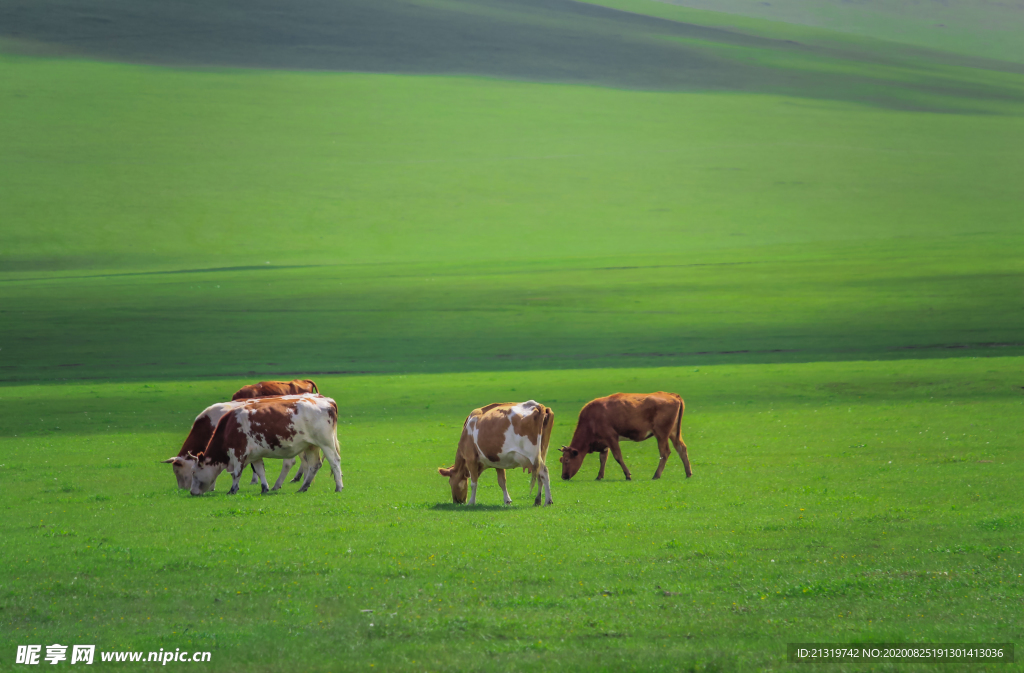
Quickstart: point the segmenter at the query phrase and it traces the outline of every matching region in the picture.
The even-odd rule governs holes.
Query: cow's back
[[[580,413],[579,424],[587,427],[589,431],[598,436],[614,431],[620,436],[633,438],[634,434],[647,432],[652,426],[658,416],[667,408],[674,410],[683,402],[678,394],[659,391],[651,394],[629,393],[617,393],[593,400],[585,405]]]
[[[318,394],[318,389],[314,381],[308,379],[304,380],[297,379],[290,381],[265,381],[244,386],[232,396],[232,400],[251,399],[264,397],[309,394]]]
[[[253,451],[289,453],[296,444],[312,443],[322,447],[324,443],[334,444],[332,437],[337,425],[337,405],[333,399],[313,394],[264,397],[241,401],[220,420],[210,441],[207,453],[220,459],[227,459],[229,454],[240,460],[248,453]]]

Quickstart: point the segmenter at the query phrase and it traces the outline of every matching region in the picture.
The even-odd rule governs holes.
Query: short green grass
[[[1024,594],[1019,496],[1023,358],[963,359],[320,378],[321,390],[339,400],[345,492],[333,494],[325,472],[304,496],[292,486],[263,497],[254,485],[229,498],[223,476],[215,494],[197,499],[176,491],[169,469],[156,461],[174,453],[195,413],[211,400],[224,398],[244,380],[4,386],[0,437],[3,518],[0,585],[0,651],[35,642],[97,643],[102,649],[210,649],[218,670],[674,670],[721,671],[784,670],[786,641],[1021,642],[1019,615]],[[505,509],[492,471],[482,478],[477,508],[451,505],[447,483],[434,469],[451,462],[465,413],[486,401],[537,398],[556,410],[553,445],[568,442],[579,408],[591,397],[619,390],[678,390],[688,401],[683,427],[695,474],[688,481],[675,457],[659,482],[650,481],[658,454],[652,442],[624,445],[635,480],[627,483],[613,462],[604,482],[595,482],[596,457],[590,457],[575,480],[553,482],[554,507],[532,508],[527,474],[509,473],[514,506]],[[984,670],[945,664],[943,670]]]

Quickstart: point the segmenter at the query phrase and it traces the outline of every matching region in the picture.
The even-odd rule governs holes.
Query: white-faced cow
[[[269,491],[261,459],[269,457],[284,459],[302,455],[306,473],[300,492],[307,490],[321,464],[319,450],[323,453],[330,465],[338,493],[343,487],[337,432],[338,409],[334,400],[318,395],[259,398],[247,401],[226,413],[219,422],[204,452],[197,456],[190,493],[200,495],[211,490],[218,475],[227,468],[234,480],[229,495],[237,492],[241,475],[246,465],[252,464],[259,477],[264,493]]]
[[[274,396],[285,396],[305,394],[320,394],[314,381],[307,379],[303,380],[297,379],[288,382],[280,381],[265,381],[244,386],[232,396],[232,400],[249,399]]]
[[[196,462],[194,456],[204,451],[220,419],[230,410],[244,404],[245,400],[232,402],[217,403],[204,410],[195,420],[190,431],[177,456],[163,461],[171,464],[179,489],[191,490],[192,475]],[[282,470],[272,490],[280,489],[289,472],[295,463],[295,459],[285,459],[282,464]],[[305,472],[307,467],[304,462],[294,480],[299,480]],[[255,478],[255,466],[253,470]]]
[[[497,403],[473,410],[465,422],[457,451],[455,463],[451,468],[438,468],[438,472],[449,479],[454,503],[465,503],[467,495],[467,480],[471,482],[470,505],[475,505],[479,473],[490,467],[496,469],[498,482],[503,492],[506,506],[512,502],[506,487],[505,469],[520,467],[531,472],[531,492],[535,482],[540,483],[534,505],[540,505],[543,490],[547,505],[552,504],[549,474],[545,462],[554,416],[552,409],[531,400],[523,403]]]
[[[623,469],[626,480],[631,480],[631,474],[623,460],[619,444],[620,437],[638,442],[656,436],[661,460],[652,479],[659,479],[671,453],[669,441],[674,445],[683,463],[687,477],[692,476],[687,450],[681,436],[681,421],[685,406],[681,397],[676,393],[657,392],[649,394],[618,393],[593,400],[582,408],[570,446],[562,446],[562,479],[569,480],[579,471],[586,454],[600,451],[600,468],[597,479],[603,479],[609,450]]]

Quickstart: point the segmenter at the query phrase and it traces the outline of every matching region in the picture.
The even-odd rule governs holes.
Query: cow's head
[[[192,472],[192,481],[190,489],[191,496],[199,496],[214,489],[215,483],[218,476],[226,467],[225,463],[216,462],[204,453],[197,457],[189,453],[187,457],[195,461]]]
[[[161,462],[171,464],[179,489],[191,490],[193,470],[195,463],[194,458],[177,456]]]
[[[463,461],[460,459],[450,468],[438,468],[439,475],[449,478],[452,494],[453,502],[457,504],[463,504],[467,501],[468,483],[468,469]]]
[[[560,450],[562,453],[560,460],[562,467],[562,480],[570,480],[579,470],[586,455],[586,452],[576,449],[572,447],[562,446]]]

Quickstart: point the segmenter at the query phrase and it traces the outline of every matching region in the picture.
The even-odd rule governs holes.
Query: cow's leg
[[[333,441],[327,446],[320,447],[331,468],[336,484],[335,492],[341,492],[343,489],[343,477],[340,465],[340,445],[336,436],[332,436]],[[310,460],[314,462],[320,462],[319,453],[314,446]]]
[[[680,435],[678,438],[673,438],[673,442],[678,453],[684,465],[686,476],[688,478],[692,476],[691,466],[688,457],[687,448]]]
[[[306,475],[313,467],[308,453],[302,452],[300,459],[300,467],[298,472],[292,482],[302,481]],[[315,454],[314,460],[316,464],[316,470],[319,470],[323,466],[323,461],[321,457],[321,453],[318,450]],[[315,472],[314,474],[314,482],[315,480]],[[312,485],[313,481],[310,482]]]
[[[468,501],[468,505],[476,505],[476,498],[478,479],[481,471],[477,462],[475,461],[467,461],[467,466],[470,474],[471,490],[470,496]]]
[[[252,478],[249,485],[254,485],[258,483],[258,476],[256,471],[255,462],[250,466],[252,470]],[[259,461],[262,465],[262,460]]]
[[[661,478],[664,469],[671,454],[671,450],[669,446],[669,442],[667,437],[658,436],[657,440],[660,458],[659,464],[653,477],[654,481]]]
[[[261,486],[261,492],[265,494],[270,491],[266,480],[265,471],[265,467],[262,460],[258,460],[251,465],[255,473],[259,478]]]
[[[305,452],[302,452],[300,459],[300,466],[298,471],[290,483],[302,481],[306,473],[309,469],[309,464]],[[322,465],[322,460],[319,464]],[[319,460],[319,453],[318,458]]]
[[[608,444],[613,456],[620,465],[622,467],[626,480],[631,480],[631,474],[623,459],[617,438],[611,438]]]
[[[305,451],[305,455],[303,462],[307,463],[308,467],[303,485],[298,490],[298,492],[306,492],[311,484],[316,473],[322,465],[318,459],[319,451],[315,446]],[[316,460],[311,459],[310,456],[315,450]]]
[[[540,506],[542,499],[542,491],[545,498],[545,505],[549,505],[553,504],[550,489],[550,475],[547,466],[543,464],[537,468],[538,488],[538,493],[535,499],[534,506]]]
[[[511,505],[512,501],[507,489],[506,478],[506,471],[500,468],[496,468],[498,483],[504,495],[504,505]]]
[[[272,489],[273,490],[277,490],[282,487],[289,472],[296,462],[294,458],[290,458],[282,461],[282,469],[279,476]],[[301,477],[302,472],[301,467],[299,473]]]
[[[607,448],[600,452],[600,467],[599,472],[596,479],[601,481],[605,476],[605,469],[609,454],[609,450]]]
[[[238,491],[240,479],[244,471],[244,464],[242,467],[232,474],[233,481],[232,486],[227,495],[232,495],[237,493]]]
[[[308,465],[306,459],[304,451],[300,456],[300,465],[298,470],[295,475],[290,481],[289,483],[293,483],[301,481],[304,477],[308,469]]]

